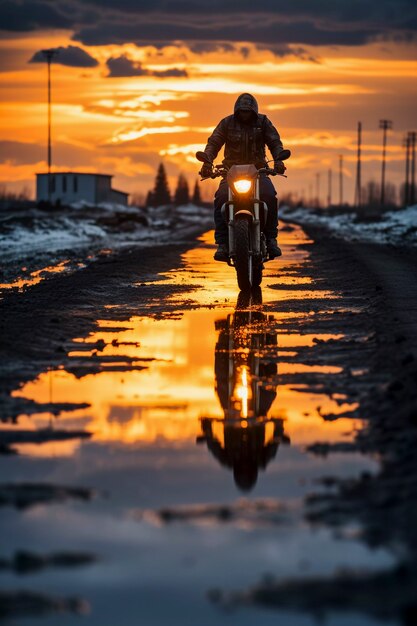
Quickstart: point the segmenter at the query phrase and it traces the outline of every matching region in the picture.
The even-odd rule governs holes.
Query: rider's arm
[[[208,139],[208,141],[204,151],[213,163],[218,153],[224,144],[226,140],[227,120],[224,117],[216,127],[211,135]]]
[[[267,146],[271,153],[272,157],[275,161],[278,160],[278,156],[283,149],[283,145],[279,134],[277,130],[269,119],[265,117],[264,128],[264,139]]]

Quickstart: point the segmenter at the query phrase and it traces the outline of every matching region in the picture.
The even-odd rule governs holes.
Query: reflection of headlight
[[[245,193],[249,191],[251,187],[253,181],[245,179],[241,179],[234,182],[233,185],[235,189],[238,193]]]

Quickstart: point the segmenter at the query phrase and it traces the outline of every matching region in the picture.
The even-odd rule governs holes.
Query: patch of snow
[[[21,265],[29,268],[43,260],[50,258],[55,262],[75,255],[81,257],[97,253],[103,248],[115,250],[125,247],[139,245],[143,247],[175,241],[188,236],[195,230],[197,224],[209,228],[213,225],[212,213],[203,208],[190,204],[183,207],[174,208],[170,206],[147,210],[110,203],[106,203],[94,206],[86,202],[79,202],[70,207],[62,207],[56,210],[44,211],[32,207],[27,210],[12,209],[5,214],[0,214],[0,255],[4,264],[8,264],[7,273],[12,279],[19,274]]]
[[[105,238],[106,234],[103,228],[93,223],[87,222],[76,222],[65,217],[62,217],[55,220],[42,220],[34,224],[33,228],[20,225],[7,234],[0,235],[0,254],[5,255],[15,252],[14,256],[24,255],[28,253],[35,254],[39,251],[45,252],[46,251],[53,253],[61,249],[71,249]]]
[[[356,213],[346,213],[339,215],[328,215],[324,212],[318,213],[311,209],[303,208],[291,209],[283,206],[280,210],[280,216],[286,221],[293,221],[302,225],[310,225],[321,226],[337,237],[350,241],[360,241],[381,244],[406,245],[417,245],[417,204],[397,211],[393,211],[381,214],[381,220],[369,221],[358,221]]]

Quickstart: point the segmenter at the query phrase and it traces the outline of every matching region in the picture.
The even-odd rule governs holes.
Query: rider
[[[237,98],[234,108],[234,114],[223,118],[217,126],[210,137],[204,151],[212,163],[225,143],[223,164],[228,168],[235,164],[254,164],[258,169],[266,166],[265,144],[268,148],[274,160],[274,170],[279,174],[283,174],[286,168],[283,162],[279,159],[279,155],[283,148],[279,133],[267,116],[258,113],[258,105],[256,99],[250,93],[243,93]],[[281,251],[277,244],[278,205],[275,188],[266,173],[260,175],[260,199],[267,203],[268,215],[265,230],[268,253],[273,258],[281,255]],[[214,256],[215,261],[228,261],[228,228],[221,212],[222,205],[228,200],[228,187],[226,179],[222,179],[214,199],[215,238],[218,248]],[[212,165],[204,162],[200,173],[204,177],[209,177],[212,172]]]

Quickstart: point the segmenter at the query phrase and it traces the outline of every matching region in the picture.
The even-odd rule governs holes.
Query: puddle
[[[53,265],[47,266],[43,268],[30,272],[29,276],[20,278],[8,283],[0,283],[0,290],[16,289],[21,291],[25,288],[36,285],[43,281],[49,275],[58,273],[62,273],[71,269],[69,260],[65,260]],[[22,273],[27,269],[22,266]],[[77,265],[82,266],[82,263]]]
[[[100,495],[95,502],[36,507],[25,514],[7,511],[2,523],[3,534],[14,530],[8,551],[30,544],[40,553],[62,548],[99,554],[98,562],[76,571],[45,572],[31,581],[31,589],[48,589],[48,593],[86,597],[93,610],[85,619],[91,624],[112,625],[123,615],[123,624],[199,624],[208,626],[226,619],[206,598],[212,587],[227,589],[244,588],[271,571],[276,576],[329,574],[342,567],[378,569],[392,564],[392,558],[384,549],[371,551],[353,538],[336,538],[330,531],[308,527],[303,517],[303,500],[322,475],[346,477],[377,470],[376,460],[356,453],[335,453],[323,459],[306,452],[306,447],[317,442],[351,441],[362,421],[342,417],[325,422],[322,414],[340,414],[352,408],[341,393],[330,396],[289,380],[287,375],[319,374],[330,380],[342,371],[332,363],[304,364],[301,351],[321,342],[343,340],[343,334],[312,333],[304,323],[303,333],[287,332],[286,323],[306,314],[284,311],[279,303],[286,298],[338,298],[338,294],[329,294],[293,272],[308,259],[308,250],[296,246],[309,242],[300,228],[283,232],[280,239],[285,261],[267,267],[261,304],[259,294],[251,303],[238,301],[234,270],[212,261],[212,232],[202,237],[199,245],[184,255],[184,267],[164,275],[165,282],[190,285],[190,290],[177,295],[178,315],[171,318],[132,317],[123,321],[101,320],[95,333],[73,340],[68,368],[46,371],[13,394],[41,403],[88,403],[90,407],[62,413],[57,419],[48,412],[20,417],[15,429],[88,430],[92,438],[15,445],[19,455],[12,460],[0,458],[4,480],[77,484],[93,489]],[[249,625],[260,619],[263,625],[282,623],[298,626],[315,623],[310,617],[250,611],[227,615],[227,624]],[[329,617],[327,624],[376,624],[359,616],[353,622]],[[60,616],[60,625],[78,623],[76,616]],[[303,285],[295,294],[291,285]],[[272,286],[280,281],[279,291]]]

